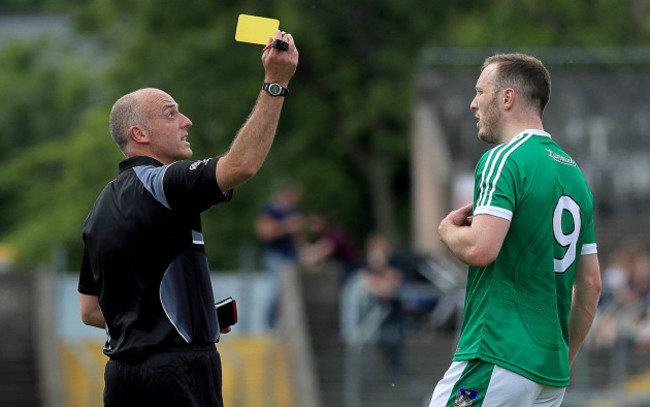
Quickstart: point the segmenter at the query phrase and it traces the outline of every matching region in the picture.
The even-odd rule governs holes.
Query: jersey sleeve
[[[165,198],[170,208],[182,210],[189,209],[201,212],[218,203],[231,201],[232,191],[221,192],[216,180],[216,165],[219,157],[196,161],[179,161],[168,166],[164,173],[162,184]]]
[[[582,238],[582,246],[580,254],[582,255],[593,254],[597,254],[597,246],[596,241],[594,221],[593,214],[593,198],[590,193],[589,195],[591,199],[589,203],[590,207],[586,212],[585,221],[583,225],[583,231],[581,232]]]
[[[517,186],[517,169],[516,164],[513,159],[508,159],[509,154],[502,148],[497,147],[486,153],[479,162],[476,168],[475,179],[475,191],[473,215],[487,214],[499,217],[511,221],[515,207]]]
[[[81,266],[78,285],[78,292],[82,294],[99,296],[99,286],[94,276],[91,264],[90,259],[86,250],[84,249]]]

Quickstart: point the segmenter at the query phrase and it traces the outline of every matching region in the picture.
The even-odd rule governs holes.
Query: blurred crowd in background
[[[622,244],[607,261],[603,273],[603,289],[599,306],[599,311],[589,338],[588,344],[592,349],[609,348],[620,342],[632,343],[637,351],[650,351],[650,256],[647,250],[639,243],[630,242]]]
[[[362,341],[377,344],[385,358],[386,365],[392,375],[398,375],[403,370],[405,341],[410,332],[416,332],[421,322],[438,324],[437,328],[453,331],[456,327],[458,313],[461,309],[462,298],[444,312],[444,316],[436,322],[431,317],[431,312],[444,295],[423,272],[427,260],[402,248],[399,242],[394,242],[380,233],[369,231],[361,243],[354,238],[343,225],[321,212],[304,213],[300,206],[303,186],[293,183],[286,183],[277,190],[261,209],[255,223],[255,232],[262,251],[261,264],[269,279],[272,292],[267,321],[271,330],[277,323],[282,271],[295,267],[305,273],[335,273],[339,289],[339,324],[341,339],[346,342]]]

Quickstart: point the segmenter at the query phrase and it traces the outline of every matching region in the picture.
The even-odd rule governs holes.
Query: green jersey
[[[473,216],[486,214],[510,220],[510,227],[496,260],[485,267],[469,267],[461,338],[454,357],[455,361],[477,358],[500,366],[542,384],[561,387],[569,385],[569,362],[568,323],[575,272],[581,255],[596,253],[593,213],[593,197],[585,178],[575,161],[558,146],[545,131],[527,130],[519,134],[508,143],[499,145],[485,153],[476,167]]]

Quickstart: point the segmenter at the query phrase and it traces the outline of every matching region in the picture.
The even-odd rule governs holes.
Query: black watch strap
[[[276,97],[281,96],[287,96],[289,93],[289,89],[285,88],[278,83],[275,82],[269,83],[264,82],[263,85],[262,89],[267,92],[272,96]]]

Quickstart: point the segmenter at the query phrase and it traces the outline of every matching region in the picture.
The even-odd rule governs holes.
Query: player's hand
[[[464,206],[458,209],[453,211],[448,215],[446,219],[448,219],[453,225],[458,226],[467,226],[471,225],[471,223],[473,206],[470,202],[470,204]]]
[[[262,56],[262,60],[265,71],[265,82],[276,82],[287,88],[290,79],[293,77],[297,67],[299,58],[299,53],[295,45],[292,35],[283,31],[277,30],[274,38],[269,38],[267,45],[264,49]],[[285,41],[289,45],[286,51],[271,47],[274,39]]]
[[[230,333],[232,329],[231,327],[228,327],[220,329],[220,333],[225,334],[229,333],[229,331]]]

